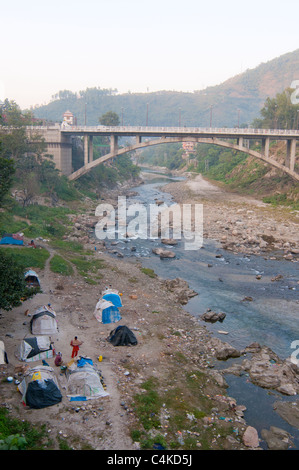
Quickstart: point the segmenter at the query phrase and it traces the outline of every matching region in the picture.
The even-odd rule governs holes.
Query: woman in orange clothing
[[[76,335],[73,340],[70,343],[70,344],[73,348],[72,352],[72,356],[71,357],[73,358],[77,356],[79,350],[79,346],[83,344],[83,342],[79,341]]]

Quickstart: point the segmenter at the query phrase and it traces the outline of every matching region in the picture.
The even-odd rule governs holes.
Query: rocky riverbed
[[[143,383],[154,377],[159,395],[176,394],[189,421],[187,428],[176,428],[178,448],[184,449],[191,436],[194,448],[225,449],[260,449],[261,442],[267,442],[268,448],[292,448],[292,437],[282,429],[265,429],[262,435],[246,423],[243,404],[228,396],[224,375],[248,373],[252,381],[260,386],[294,397],[290,410],[278,403],[275,408],[286,419],[292,419],[292,425],[298,427],[298,400],[299,368],[288,360],[282,361],[271,351],[256,343],[239,352],[228,343],[213,337],[203,322],[196,319],[181,307],[195,294],[182,279],[164,280],[146,273],[137,259],[123,259],[121,254],[112,258],[104,242],[93,238],[93,229],[97,220],[91,209],[91,201],[87,201],[88,211],[71,217],[73,229],[66,239],[80,241],[89,252],[89,259],[101,259],[103,264],[97,284],[90,284],[77,272],[67,277],[52,273],[48,259],[45,269],[39,271],[43,292],[10,312],[1,312],[0,333],[8,352],[9,364],[2,369],[1,394],[1,405],[7,407],[14,416],[36,423],[46,423],[49,435],[58,447],[58,436],[63,437],[76,449],[91,447],[100,450],[135,450],[141,448],[140,440],[132,438],[131,430],[140,429],[140,419],[136,411],[135,396],[144,393]],[[20,404],[20,395],[14,385],[4,380],[9,374],[21,379],[15,371],[20,364],[14,354],[19,342],[29,331],[29,320],[23,315],[26,308],[32,313],[38,306],[50,303],[58,315],[59,333],[53,339],[56,351],[61,351],[65,364],[70,360],[71,349],[68,342],[76,335],[84,342],[80,352],[96,361],[100,354],[104,359],[99,365],[109,393],[108,397],[74,405],[66,397],[66,378],[54,365],[54,359],[48,361],[56,373],[64,396],[61,404],[41,410],[32,410]],[[275,210],[259,202],[228,194],[225,200],[223,191],[203,182],[199,178],[171,184],[163,189],[169,191],[177,202],[204,202],[204,236],[220,241],[227,250],[273,256],[272,248],[282,250],[280,254],[291,262],[296,262],[298,246],[298,215]],[[109,285],[123,293],[122,322],[135,332],[139,344],[133,347],[113,347],[106,339],[109,333],[116,325],[104,325],[97,322],[93,312],[102,290]],[[172,410],[164,403],[159,413],[160,427],[151,429],[151,437],[160,434],[173,441],[175,432],[170,426]],[[196,389],[205,404],[196,417],[188,408],[191,404],[186,383],[186,376],[190,382],[202,377]],[[118,194],[130,194],[130,188],[111,192],[105,201],[116,205]],[[237,364],[226,368],[217,366],[232,357],[244,359]],[[56,252],[46,241],[39,241],[53,257]],[[209,443],[203,443],[209,435]]]

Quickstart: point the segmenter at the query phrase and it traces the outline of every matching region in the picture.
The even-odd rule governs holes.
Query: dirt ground
[[[10,312],[0,312],[0,339],[4,341],[10,363],[3,368],[0,385],[1,406],[6,406],[14,416],[36,423],[46,424],[49,436],[55,443],[58,435],[70,442],[74,449],[91,448],[99,450],[134,450],[139,446],[131,440],[129,431],[135,420],[131,399],[143,381],[152,376],[159,378],[171,373],[172,366],[174,375],[180,373],[168,359],[178,351],[183,351],[194,367],[208,370],[208,363],[213,361],[213,353],[209,347],[209,335],[204,325],[186,312],[159,278],[152,278],[141,272],[139,260],[127,260],[111,257],[108,253],[97,250],[93,256],[105,260],[106,268],[101,270],[103,276],[98,285],[88,285],[78,273],[68,277],[55,274],[49,268],[50,259],[55,252],[48,245],[43,245],[51,251],[44,270],[36,270],[40,277],[42,292]],[[53,358],[46,361],[55,370],[63,396],[62,402],[57,405],[39,410],[33,410],[21,404],[21,396],[14,382],[9,383],[4,379],[9,375],[14,375],[14,367],[21,364],[15,355],[16,348],[25,336],[30,336],[29,323],[31,319],[23,314],[27,308],[31,314],[40,306],[50,303],[57,314],[59,332],[51,338],[57,351],[61,352],[65,365],[71,358],[70,340],[76,335],[83,342],[79,354],[90,357],[101,371],[109,396],[85,402],[70,402],[66,396],[66,378],[59,368],[55,367]],[[220,239],[219,220],[224,223],[223,207],[227,206],[232,216],[239,209],[244,210],[244,199],[231,195],[224,202],[223,191],[198,178],[197,180],[175,183],[168,186],[175,198],[198,200],[198,196],[204,196],[204,203],[214,208],[205,229],[207,236]],[[104,325],[98,322],[93,314],[95,306],[106,286],[110,286],[122,293],[123,306],[121,310],[122,320],[117,324]],[[137,346],[125,347],[115,347],[105,339],[118,324],[126,324],[134,333],[138,341]],[[273,224],[273,212],[268,213],[269,221],[265,219],[265,213],[254,212],[253,216],[264,221],[265,225]],[[288,234],[299,233],[296,215],[288,223]],[[254,205],[247,200],[246,210],[260,211],[265,206],[257,201]],[[276,221],[276,230],[280,230],[283,239],[285,219],[280,223]],[[224,391],[211,384],[210,396]],[[171,335],[172,331],[180,331],[180,336]],[[100,355],[104,356],[102,362],[97,361]]]

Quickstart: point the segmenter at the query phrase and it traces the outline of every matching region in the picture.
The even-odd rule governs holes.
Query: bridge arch
[[[179,137],[164,137],[156,139],[144,141],[145,142],[137,142],[133,145],[117,149],[99,158],[88,163],[68,176],[69,180],[73,181],[87,173],[98,165],[116,157],[135,150],[151,146],[169,143],[186,142],[190,142],[212,144],[219,146],[236,150],[245,153],[266,163],[282,171],[299,181],[299,174],[296,173],[291,169],[272,158],[261,153],[250,149],[243,145],[243,139],[238,143],[234,143],[216,138],[184,137],[177,136]]]

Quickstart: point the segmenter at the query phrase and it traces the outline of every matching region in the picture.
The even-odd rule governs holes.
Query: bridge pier
[[[110,137],[110,153],[112,154],[116,154],[118,151],[118,136],[117,136],[113,134]]]
[[[91,135],[84,135],[84,165],[88,164],[89,162],[93,161],[93,136]]]
[[[295,166],[296,154],[296,139],[289,139],[285,142],[287,142],[287,149],[286,154],[285,165],[292,171],[294,171]]]
[[[262,155],[266,157],[267,158],[269,157],[269,153],[270,139],[271,138],[267,137],[262,139],[262,152],[261,150]]]

